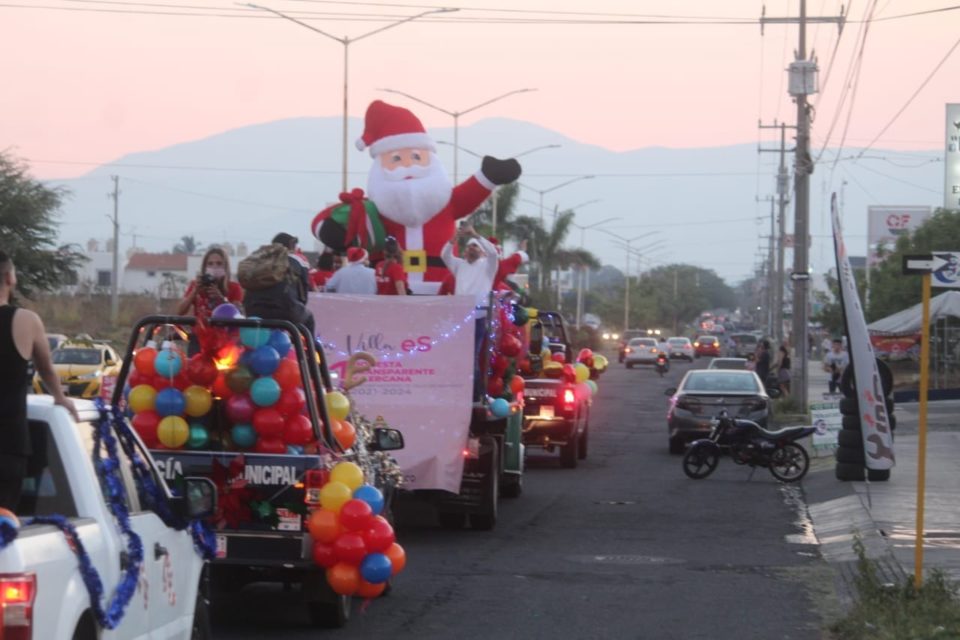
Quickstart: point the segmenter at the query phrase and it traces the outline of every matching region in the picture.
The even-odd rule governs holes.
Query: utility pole
[[[108,196],[113,199],[114,209],[112,217],[107,216],[111,221],[113,225],[113,259],[111,283],[111,325],[116,327],[118,322],[118,309],[119,305],[118,292],[119,266],[119,228],[118,213],[119,189],[119,177],[114,174],[111,178],[114,184],[113,192]]]
[[[764,6],[760,21],[762,34],[765,24],[790,24],[795,23],[799,25],[799,39],[794,61],[789,66],[789,93],[794,97],[797,107],[797,115],[794,177],[795,203],[794,248],[794,273],[797,277],[793,283],[793,314],[792,318],[794,355],[792,375],[794,394],[802,408],[808,405],[807,373],[808,359],[807,336],[808,314],[808,287],[809,259],[809,176],[813,170],[813,162],[809,152],[810,136],[810,108],[807,102],[807,96],[818,92],[817,64],[815,60],[807,60],[806,39],[806,23],[836,23],[841,33],[846,19],[842,11],[840,16],[807,17],[806,0],[800,0],[800,17],[766,18]]]
[[[789,176],[787,172],[786,161],[785,130],[789,125],[775,121],[773,125],[759,125],[759,129],[779,129],[781,134],[780,149],[758,149],[758,153],[779,153],[780,159],[776,182],[776,189],[779,205],[779,222],[776,234],[776,279],[773,285],[771,335],[779,342],[783,342],[783,294],[785,286],[785,245],[784,241],[786,228],[786,207],[790,200],[788,196],[789,186]]]

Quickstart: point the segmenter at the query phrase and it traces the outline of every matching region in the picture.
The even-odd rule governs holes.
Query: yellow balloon
[[[328,413],[330,417],[338,420],[342,420],[346,419],[350,411],[350,401],[344,394],[336,391],[326,394],[326,404]]]
[[[359,487],[364,484],[364,477],[362,469],[353,462],[340,462],[332,469],[330,477],[332,482],[342,483],[348,487],[351,491],[355,491]]]
[[[321,488],[320,495],[320,503],[322,508],[339,513],[343,504],[352,499],[352,490],[346,484],[336,481],[330,481]]]
[[[528,318],[533,319],[539,318],[538,317],[538,308],[529,307],[527,308],[526,308],[528,316]]]
[[[549,348],[542,348],[540,355],[544,363],[552,360],[552,353]]]
[[[145,384],[135,386],[130,392],[128,399],[128,403],[131,409],[136,413],[155,409],[155,401],[157,393],[153,386]]]
[[[194,417],[200,417],[206,415],[210,410],[212,406],[212,397],[210,391],[203,387],[195,385],[186,388],[183,392],[185,403],[185,411],[187,415]]]
[[[609,361],[605,356],[601,355],[594,355],[594,364],[595,368],[600,369],[604,369],[608,367]]]
[[[544,363],[543,370],[543,374],[545,377],[554,379],[562,377],[563,373],[563,365],[560,363],[552,360]]]
[[[590,370],[585,364],[581,363],[577,363],[574,367],[576,376],[575,378],[577,383],[584,382],[589,379],[590,375]]]
[[[189,425],[181,416],[167,416],[159,422],[157,435],[160,442],[166,447],[174,449],[183,446],[189,438]]]

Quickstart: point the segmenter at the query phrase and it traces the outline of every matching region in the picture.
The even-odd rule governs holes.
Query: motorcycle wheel
[[[714,449],[701,446],[695,446],[688,450],[683,459],[683,469],[685,474],[692,479],[703,479],[710,475],[716,468],[718,464],[719,458],[718,452]]]
[[[769,468],[772,475],[779,480],[786,483],[799,481],[805,476],[809,468],[809,457],[805,449],[797,443],[791,442],[772,452]]]

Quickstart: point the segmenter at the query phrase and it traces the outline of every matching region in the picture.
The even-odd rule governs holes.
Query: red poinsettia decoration
[[[252,521],[252,512],[249,504],[254,497],[254,491],[247,486],[248,482],[244,477],[245,467],[245,460],[242,454],[237,456],[226,466],[214,459],[211,479],[217,488],[218,499],[217,510],[214,516],[214,522],[217,529],[221,530],[225,528],[238,528],[241,523]]]

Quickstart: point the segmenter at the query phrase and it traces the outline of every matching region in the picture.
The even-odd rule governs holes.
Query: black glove
[[[511,183],[517,180],[520,176],[522,171],[520,163],[515,159],[502,160],[489,156],[485,156],[482,161],[481,172],[488,181],[495,185],[502,185]]]

